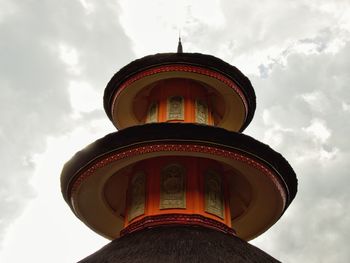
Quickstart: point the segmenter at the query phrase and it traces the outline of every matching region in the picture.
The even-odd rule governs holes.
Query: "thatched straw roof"
[[[210,263],[216,262],[253,263],[273,263],[279,261],[252,245],[234,236],[230,235],[214,230],[202,227],[188,226],[169,226],[167,227],[159,227],[142,230],[122,237],[113,241],[95,253],[78,262],[81,263],[125,263],[129,262],[136,263],[160,262],[169,263],[193,262]]]

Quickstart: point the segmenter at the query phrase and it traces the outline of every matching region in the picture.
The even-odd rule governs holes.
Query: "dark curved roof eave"
[[[204,67],[221,73],[236,83],[240,87],[246,98],[248,105],[248,114],[244,124],[239,131],[243,131],[249,124],[253,118],[256,106],[256,98],[254,90],[250,81],[242,72],[235,67],[216,57],[209,55],[198,53],[160,53],[158,54],[150,55],[133,61],[119,70],[108,83],[104,93],[104,109],[110,120],[112,120],[112,116],[111,109],[113,96],[118,89],[118,88],[125,80],[134,75],[147,69],[163,65],[174,64],[184,64]]]
[[[278,172],[288,191],[286,209],[295,197],[297,190],[297,179],[294,171],[285,158],[280,154],[272,149],[267,145],[258,141],[251,137],[240,133],[228,131],[222,128],[212,126],[187,123],[154,123],[130,127],[108,135],[96,141],[74,155],[65,165],[62,171],[61,178],[61,187],[62,193],[67,203],[71,205],[69,201],[69,189],[71,182],[78,173],[92,161],[109,154],[136,144],[140,145],[152,142],[179,141],[198,142],[212,144],[216,144],[223,148],[233,148],[237,151],[247,154],[255,158],[260,156],[260,160],[273,169]]]

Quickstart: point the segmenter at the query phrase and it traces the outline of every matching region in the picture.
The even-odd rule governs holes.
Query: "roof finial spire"
[[[179,38],[177,50],[177,53],[183,53],[183,50],[181,40],[181,35],[179,30]]]

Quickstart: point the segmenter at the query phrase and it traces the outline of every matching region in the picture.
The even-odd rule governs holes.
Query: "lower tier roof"
[[[297,178],[292,168],[282,155],[272,149],[268,146],[246,135],[211,126],[186,123],[155,123],[131,127],[108,135],[96,141],[77,153],[65,164],[61,176],[61,186],[62,194],[76,216],[97,233],[111,239],[118,237],[124,223],[123,212],[127,182],[124,175],[117,173],[126,167],[143,160],[163,156],[188,156],[218,161],[234,171],[237,181],[232,181],[232,187],[238,186],[235,182],[244,182],[251,188],[251,201],[247,206],[245,212],[238,218],[232,218],[232,225],[238,236],[243,239],[249,240],[264,232],[275,223],[284,212],[295,197],[297,190]],[[115,201],[119,204],[120,210],[112,210],[101,197],[106,183],[111,176],[116,176],[118,182],[116,181]],[[234,194],[241,189],[234,189]]]

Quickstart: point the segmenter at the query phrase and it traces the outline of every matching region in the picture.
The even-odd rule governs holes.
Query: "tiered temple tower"
[[[283,157],[268,146],[242,133],[252,119],[255,111],[255,93],[249,80],[236,68],[213,56],[196,53],[183,53],[179,42],[178,52],[152,55],[131,62],[114,75],[106,87],[104,97],[104,107],[108,116],[118,130],[94,142],[78,153],[64,165],[61,177],[61,185],[64,198],[76,216],[96,233],[115,241],[80,262],[278,262],[273,258],[246,242],[266,231],[280,218],[296,195],[297,181],[294,171]]]

